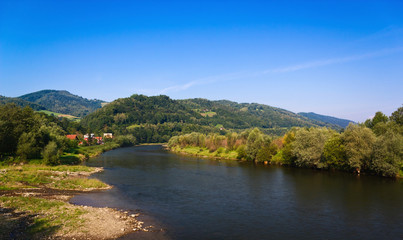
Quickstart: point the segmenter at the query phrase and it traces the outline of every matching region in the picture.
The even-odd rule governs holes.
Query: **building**
[[[79,140],[77,135],[67,135],[65,136],[71,140]]]
[[[113,138],[113,134],[111,133],[104,133],[103,136],[105,138]]]
[[[103,143],[103,138],[101,137],[95,137],[93,138],[97,140],[97,144],[103,144],[104,142]]]

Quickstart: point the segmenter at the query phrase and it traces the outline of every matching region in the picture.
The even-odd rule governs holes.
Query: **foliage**
[[[373,128],[375,126],[379,123],[386,123],[389,119],[386,115],[381,112],[376,112],[375,116],[371,119],[366,120],[364,124],[365,126],[369,128]]]
[[[293,144],[292,153],[296,157],[294,164],[299,167],[311,167],[322,168],[321,159],[324,146],[326,141],[331,137],[334,132],[326,128],[311,128],[309,129],[303,128],[296,130],[295,136],[295,140]]]
[[[396,111],[391,114],[390,119],[391,121],[395,122],[400,125],[403,125],[403,107],[399,107]]]
[[[346,129],[343,135],[343,139],[345,147],[346,154],[348,162],[348,166],[352,169],[359,170],[364,167],[368,167],[368,165],[372,152],[373,146],[375,142],[376,138],[374,133],[370,129],[366,127],[355,125],[350,124]]]
[[[350,124],[341,134],[329,128],[293,128],[282,137],[272,140],[259,129],[249,129],[239,133],[229,132],[225,135],[193,133],[172,137],[167,145],[175,151],[184,151],[200,156],[209,156],[213,153],[221,157],[223,152],[229,152],[236,149],[237,159],[278,164],[322,169],[329,168],[347,171],[354,171],[372,173],[383,176],[391,177],[400,176],[403,172],[403,127],[395,120],[397,115],[395,111],[395,117],[387,118],[382,113],[378,112],[373,119],[367,121],[372,128],[366,127],[364,123],[360,125]]]
[[[72,94],[67,91],[47,90],[43,90],[36,92],[32,93],[21,96],[19,98],[39,105],[44,107],[48,110],[59,113],[82,117],[102,107],[101,103],[104,101],[98,100],[89,100]]]
[[[335,133],[332,137],[327,140],[324,146],[323,151],[323,161],[328,167],[338,169],[340,170],[347,169],[348,164],[347,163],[347,158],[344,143],[342,137],[341,139],[341,134]]]
[[[370,166],[370,169],[382,176],[395,177],[403,165],[403,135],[397,133],[392,131],[388,131],[377,139],[374,145],[374,149],[372,159]]]
[[[65,149],[69,146],[69,140],[65,137],[65,133],[62,128],[58,125],[57,119],[39,113],[35,113],[31,108],[27,107],[23,109],[12,104],[7,104],[9,105],[0,106],[0,158],[11,156],[18,157],[22,160],[41,158],[44,148],[52,141],[56,143],[58,149],[61,151]]]
[[[43,155],[44,163],[48,165],[56,165],[60,164],[60,160],[59,151],[56,143],[52,141],[48,143],[48,145],[44,148]]]
[[[15,98],[0,96],[0,105],[4,105],[12,103],[13,104],[22,108],[27,107],[27,106],[31,108],[36,111],[45,110],[45,107],[38,105],[38,104],[27,101],[24,100],[19,98]]]
[[[259,129],[255,128],[249,134],[246,144],[246,159],[249,160],[256,160],[258,153],[263,146],[264,144],[264,137],[262,133]]]
[[[288,111],[264,105],[256,104],[242,104],[226,101],[211,101],[204,99],[173,100],[166,96],[155,96],[149,97],[142,95],[134,95],[130,97],[118,99],[82,119],[81,123],[84,128],[90,128],[95,132],[111,132],[122,135],[131,134],[136,137],[138,143],[144,143],[167,142],[172,136],[194,132],[226,134],[231,129],[238,132],[252,128],[257,127],[264,133],[273,135],[282,134],[287,131],[290,127],[297,126],[322,126],[326,125],[325,123],[308,119]],[[216,114],[206,114],[214,112]]]

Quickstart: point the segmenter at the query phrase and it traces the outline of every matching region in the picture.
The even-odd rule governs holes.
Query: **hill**
[[[338,128],[337,126],[306,118],[286,110],[272,107],[260,104],[240,104],[224,100],[222,101],[211,101],[204,99],[173,100],[166,96],[155,96],[149,97],[142,95],[134,95],[130,97],[118,99],[114,101],[83,118],[81,122],[83,126],[95,131],[111,131],[116,133],[125,134],[129,133],[136,136],[143,135],[139,141],[142,142],[154,137],[154,141],[162,141],[178,132],[186,133],[191,131],[214,132],[224,131],[229,129],[236,130],[241,130],[256,127],[269,134],[278,135],[282,134],[292,127],[297,126],[301,127],[324,126]]]
[[[43,106],[47,110],[58,113],[71,115],[79,117],[85,116],[99,108],[101,108],[104,101],[98,100],[91,100],[75,95],[74,95],[67,91],[51,90],[44,90],[36,92],[27,94],[19,97],[20,99],[34,103]]]
[[[14,98],[8,97],[0,96],[0,105],[3,105],[9,103],[13,103],[18,106],[23,107],[29,106],[30,107],[34,110],[37,111],[45,110],[45,107],[41,106],[41,105],[18,98]]]
[[[230,128],[239,128],[241,129],[253,127],[259,127],[265,129],[273,129],[298,127],[324,126],[338,129],[339,127],[332,124],[327,124],[320,121],[309,119],[303,116],[298,115],[290,111],[262,104],[254,103],[238,103],[226,100],[212,101],[204,99],[190,99],[186,100],[180,100],[185,104],[190,106],[190,107],[199,111],[203,111],[207,110],[214,113],[216,112],[218,116],[211,116],[211,121],[217,120],[218,121],[223,121],[222,117],[229,116],[227,126]]]
[[[342,119],[334,117],[323,115],[318,114],[311,112],[307,113],[303,112],[297,114],[308,118],[314,120],[320,121],[325,123],[337,125],[343,128],[347,127],[349,124],[350,123],[356,123],[350,120]]]

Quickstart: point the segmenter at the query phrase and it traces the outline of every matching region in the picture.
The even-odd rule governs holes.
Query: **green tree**
[[[296,133],[292,151],[293,155],[296,157],[295,164],[300,167],[315,167],[322,168],[321,158],[323,151],[324,146],[326,141],[332,136],[333,132],[326,128],[312,128],[308,129],[302,128],[297,131]]]
[[[369,128],[361,126],[350,124],[346,129],[342,135],[342,140],[343,138],[349,168],[359,171],[362,169],[368,168],[369,163],[372,152],[373,147],[376,140],[376,136]]]
[[[337,133],[327,140],[324,146],[323,153],[323,161],[328,167],[338,169],[343,169],[347,168],[347,160],[346,153],[343,141],[340,134]]]
[[[279,150],[276,144],[272,143],[268,144],[265,144],[264,147],[259,150],[257,155],[256,157],[256,161],[259,162],[263,162],[267,161],[269,162],[272,160],[273,156],[277,154],[278,150]]]
[[[295,134],[297,130],[297,129],[294,128],[287,133],[284,138],[283,147],[280,152],[279,157],[281,157],[281,162],[286,165],[294,165],[295,163],[296,158],[293,154],[293,145],[295,141]]]
[[[386,123],[389,119],[386,115],[379,111],[378,111],[372,119],[369,119],[365,121],[364,125],[369,128],[373,128],[375,126],[379,123]]]
[[[403,165],[403,136],[400,134],[393,131],[387,131],[386,133],[378,138],[374,145],[374,149],[371,163],[370,168],[375,172],[380,175],[390,177],[394,177],[398,174],[400,169]]]
[[[60,164],[59,150],[56,143],[53,141],[52,141],[44,148],[43,155],[44,163],[48,165],[56,165]]]
[[[254,128],[250,133],[247,139],[246,146],[246,150],[247,160],[256,160],[256,157],[260,149],[263,147],[264,141],[263,135],[261,131],[257,128]]]
[[[390,120],[395,122],[400,125],[403,125],[403,107],[399,107],[396,111],[391,114],[390,119]]]

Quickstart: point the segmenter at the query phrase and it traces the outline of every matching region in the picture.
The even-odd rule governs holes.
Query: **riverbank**
[[[136,220],[137,215],[128,215],[128,213],[109,208],[97,208],[85,206],[78,206],[68,203],[69,199],[79,193],[110,189],[110,186],[96,179],[88,179],[90,175],[104,170],[100,168],[94,168],[83,166],[68,166],[62,165],[53,167],[42,165],[27,164],[15,166],[0,166],[0,236],[4,239],[112,239],[137,231],[148,231],[141,221]]]
[[[190,155],[193,156],[211,158],[218,159],[237,160],[238,154],[236,151],[227,151],[223,149],[218,149],[215,151],[211,152],[206,148],[197,147],[191,146],[187,146],[183,148],[182,148],[178,146],[175,146],[170,148],[166,147],[168,150],[174,152],[178,154]]]

